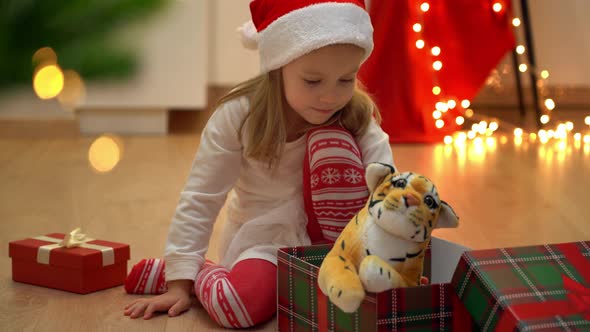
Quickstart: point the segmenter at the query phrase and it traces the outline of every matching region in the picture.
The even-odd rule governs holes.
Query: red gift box
[[[56,233],[15,241],[9,243],[9,255],[12,259],[12,275],[14,281],[26,283],[83,294],[92,292],[124,284],[127,273],[127,262],[130,257],[130,250],[129,245],[120,243],[90,239],[82,241],[79,246],[70,248],[63,247],[59,244],[64,238],[66,234]]]

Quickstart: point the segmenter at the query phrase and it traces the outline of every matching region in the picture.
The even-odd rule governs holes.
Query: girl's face
[[[363,48],[348,44],[337,44],[323,47],[298,58],[282,68],[284,93],[288,104],[286,117],[288,126],[295,125],[303,120],[309,124],[318,125],[324,123],[351,100],[354,91],[356,76],[364,54]]]

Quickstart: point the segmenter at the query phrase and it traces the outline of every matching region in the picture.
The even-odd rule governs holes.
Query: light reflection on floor
[[[447,162],[451,159],[456,159],[458,169],[464,169],[467,160],[471,166],[481,164],[488,158],[499,151],[509,148],[517,152],[528,153],[536,153],[539,160],[549,163],[556,162],[563,164],[566,159],[576,154],[582,155],[584,159],[590,158],[590,135],[577,135],[559,134],[559,131],[540,131],[540,136],[535,133],[525,134],[520,130],[513,135],[494,134],[487,136],[475,136],[471,138],[473,131],[459,132],[452,136],[445,137],[444,144],[438,144],[435,148],[435,158],[437,165]]]

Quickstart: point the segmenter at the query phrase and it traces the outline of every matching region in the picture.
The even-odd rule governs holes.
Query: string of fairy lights
[[[436,128],[442,129],[448,121],[453,121],[458,125],[463,127],[466,123],[466,118],[472,120],[471,128],[464,131],[459,131],[452,135],[445,136],[444,143],[448,145],[452,144],[464,146],[466,142],[471,141],[475,144],[480,144],[485,141],[488,146],[495,145],[496,138],[500,137],[500,142],[504,144],[507,140],[507,136],[497,134],[498,128],[508,129],[512,126],[499,120],[476,115],[471,107],[471,102],[467,99],[459,101],[446,95],[439,83],[437,73],[442,69],[444,64],[440,56],[443,51],[438,45],[432,45],[424,37],[425,20],[430,7],[429,1],[418,1],[417,20],[411,27],[416,36],[415,47],[420,50],[427,50],[431,56],[433,80],[432,94],[440,98],[436,102],[432,116]],[[586,116],[583,123],[588,127],[575,130],[573,121],[557,122],[553,129],[540,129],[536,132],[526,132],[523,128],[515,127],[512,131],[515,144],[520,145],[523,141],[534,142],[538,141],[542,144],[546,144],[553,140],[557,140],[556,145],[560,147],[567,146],[567,142],[573,141],[576,148],[580,147],[583,142],[586,151],[590,150],[590,116]],[[550,75],[548,70],[544,69],[540,70],[528,63],[526,55],[526,47],[519,43],[515,50],[519,58],[518,70],[522,73],[532,70],[536,73],[539,96],[543,109],[539,121],[543,125],[551,125],[552,113],[557,106],[554,100],[548,97],[546,91],[547,81]],[[499,0],[491,2],[491,10],[498,15],[503,13],[506,9],[505,3]],[[515,30],[515,36],[519,36],[518,29],[523,25],[520,17],[512,17],[511,23]],[[454,108],[459,114],[453,120],[447,112]],[[474,122],[474,118],[483,118],[478,122]]]
[[[431,92],[440,99],[435,103],[432,115],[435,122],[435,127],[440,129],[444,127],[447,121],[453,121],[458,125],[463,125],[465,122],[465,116],[470,118],[473,114],[473,110],[469,109],[470,101],[466,99],[459,101],[452,97],[447,96],[440,86],[437,73],[443,68],[443,64],[441,54],[443,51],[440,46],[431,44],[425,40],[423,34],[425,23],[425,18],[430,8],[429,2],[421,2],[419,8],[417,15],[417,21],[412,25],[412,29],[416,35],[415,47],[420,50],[427,50],[431,56],[433,73],[432,77],[433,85]],[[447,112],[458,107],[459,105],[463,115],[456,116],[453,120]]]

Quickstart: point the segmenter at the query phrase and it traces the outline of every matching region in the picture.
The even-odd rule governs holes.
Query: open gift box
[[[474,329],[473,321],[456,294],[450,281],[461,255],[468,248],[433,237],[431,241],[431,246],[425,257],[425,275],[430,278],[431,284],[425,286],[395,289],[379,293],[368,293],[356,313],[345,313],[331,303],[318,287],[317,276],[321,262],[330,249],[332,245],[320,245],[279,249],[278,256],[278,331],[285,331],[423,331],[427,330],[448,331],[469,331]]]
[[[127,273],[127,262],[130,257],[130,245],[106,241],[89,239],[83,241],[75,247],[67,248],[59,244],[64,238],[66,234],[54,233],[17,241],[9,242],[9,255],[12,259],[12,275],[14,281],[26,283],[84,294],[120,285],[124,283]]]

